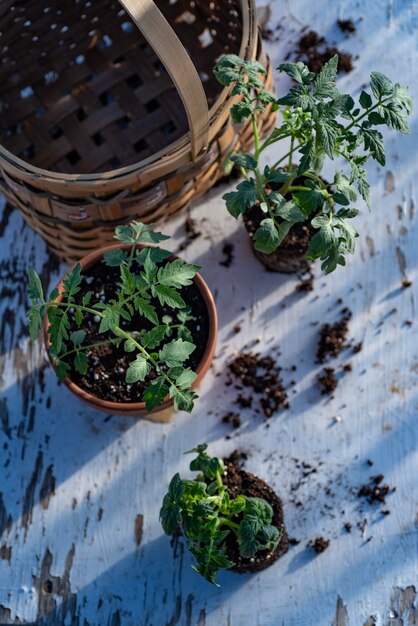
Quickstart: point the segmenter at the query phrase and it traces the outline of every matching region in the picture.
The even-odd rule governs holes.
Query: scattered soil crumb
[[[380,474],[375,476],[371,477],[369,484],[363,486],[359,489],[358,493],[358,497],[365,497],[371,506],[377,503],[382,504],[386,504],[386,497],[392,490],[388,484],[383,484],[384,479],[384,475]]]
[[[301,541],[293,537],[288,537],[288,541],[290,545],[298,545],[302,542]]]
[[[353,353],[359,353],[362,349],[363,345],[362,342],[357,342],[353,347]]]
[[[322,553],[328,548],[330,544],[330,540],[326,539],[322,537],[318,537],[314,540],[309,542],[307,546],[308,547],[312,548],[317,554],[321,554]]]
[[[321,327],[317,352],[317,359],[319,363],[323,363],[330,357],[337,357],[346,345],[346,340],[349,328],[348,323],[352,316],[351,311],[347,308],[345,308],[341,311],[343,316],[341,320],[332,325],[327,323]]]
[[[137,547],[139,546],[142,540],[143,532],[144,517],[142,514],[138,514],[135,519],[135,525],[134,529],[135,537],[135,542]]]
[[[305,62],[311,71],[315,73],[319,72],[323,65],[331,59],[336,53],[339,57],[338,70],[349,73],[353,69],[352,56],[348,53],[342,51],[333,46],[329,47],[325,39],[314,31],[311,30],[302,34],[297,44],[298,46],[296,56],[296,60]]]
[[[335,389],[336,389],[338,385],[338,381],[336,377],[334,368],[324,368],[323,372],[318,378],[318,383],[321,389],[322,395],[332,394]]]
[[[219,263],[221,265],[225,267],[230,267],[234,259],[234,246],[231,242],[226,242],[223,247],[222,252],[225,256],[225,259]]]
[[[235,325],[233,329],[233,332],[236,334],[240,333],[242,329],[243,328],[239,325]]]
[[[231,464],[238,468],[242,468],[244,467],[249,455],[248,452],[236,449],[229,455],[229,456],[223,459],[226,464]]]
[[[282,408],[289,408],[288,396],[282,382],[280,374],[281,370],[271,356],[266,356],[262,357],[257,353],[240,353],[228,366],[229,370],[235,377],[239,379],[244,386],[252,388],[259,398],[259,403],[265,416],[269,418],[276,412]],[[253,397],[245,397],[240,393],[236,401],[241,407],[248,407],[252,405]]]
[[[351,18],[346,20],[337,20],[338,27],[339,27],[342,32],[347,33],[354,33],[356,32],[356,28]]]
[[[346,522],[344,525],[344,529],[348,532],[346,533],[351,533],[352,529],[352,524],[350,522]]]
[[[312,292],[314,289],[313,283],[314,281],[314,276],[311,276],[307,278],[302,280],[301,281],[301,282],[297,284],[296,289],[296,291],[301,292]]]
[[[229,412],[222,417],[222,422],[225,423],[229,424],[235,429],[239,428],[241,425],[241,421],[239,413]]]
[[[185,241],[181,243],[179,247],[179,251],[185,250],[194,240],[198,238],[202,235],[201,231],[197,228],[197,223],[190,215],[186,219],[184,224],[186,233],[186,237]]]
[[[412,281],[406,278],[405,277],[402,281],[402,287],[404,288],[408,288],[413,285]]]
[[[346,363],[343,367],[343,371],[346,372],[351,372],[353,368],[352,369],[352,364],[350,363]]]

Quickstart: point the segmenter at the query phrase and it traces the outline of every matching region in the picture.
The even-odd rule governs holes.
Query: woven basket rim
[[[163,157],[183,158],[191,152],[190,129],[184,135],[155,153],[133,164],[102,172],[73,174],[58,172],[38,167],[27,162],[15,155],[0,144],[0,165],[12,176],[21,175],[23,180],[29,184],[35,183],[37,179],[42,178],[44,183],[50,182],[61,184],[72,183],[70,184],[82,183],[89,184],[93,186],[127,177],[135,177],[142,175]],[[239,97],[228,99],[232,90],[232,86],[222,88],[216,101],[209,110],[209,118],[210,128],[214,126],[221,111],[226,106],[230,107]],[[250,22],[248,26],[248,38],[241,41],[239,55],[248,59],[256,57],[259,34],[257,31],[251,49],[251,41],[253,37],[253,26]],[[240,0],[243,19],[245,23],[245,6],[251,11],[254,7],[253,0]],[[198,155],[197,161],[205,156],[206,151]],[[253,14],[255,21],[255,10]]]

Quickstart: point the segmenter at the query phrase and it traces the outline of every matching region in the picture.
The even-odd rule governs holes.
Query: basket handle
[[[209,113],[207,99],[198,73],[183,45],[162,13],[152,0],[117,0],[127,12],[166,68],[179,93],[187,115],[190,131],[190,136],[193,160],[208,147],[209,133]]]

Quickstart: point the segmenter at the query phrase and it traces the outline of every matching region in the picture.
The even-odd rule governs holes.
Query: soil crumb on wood
[[[301,292],[312,292],[314,288],[313,284],[314,280],[314,276],[312,275],[307,278],[302,280],[301,281],[301,282],[297,284],[296,289],[296,291]]]
[[[223,247],[222,252],[225,257],[226,258],[218,263],[223,266],[228,268],[232,265],[234,258],[234,246],[231,242],[226,242]]]
[[[317,360],[319,363],[323,363],[331,357],[337,357],[346,345],[346,340],[349,329],[349,322],[352,316],[351,311],[347,308],[345,308],[341,311],[343,316],[341,320],[332,325],[328,324],[323,325],[320,331],[318,348],[317,351]]]
[[[318,383],[320,387],[322,395],[327,395],[332,394],[338,385],[338,381],[336,377],[334,368],[324,368],[321,375],[318,378]]]
[[[346,20],[337,20],[338,27],[339,27],[342,32],[347,33],[354,33],[356,32],[356,28],[351,18]]]
[[[234,466],[239,469],[244,467],[249,455],[249,453],[243,450],[235,449],[228,457],[224,458],[225,464],[229,464]]]
[[[380,474],[375,476],[371,477],[369,484],[363,486],[359,489],[358,494],[359,499],[362,497],[366,498],[370,505],[379,504],[386,504],[386,496],[390,493],[396,489],[390,487],[388,484],[383,484],[384,479],[384,475]]]
[[[250,387],[258,396],[260,405],[265,416],[269,418],[282,408],[289,408],[288,397],[280,375],[281,369],[270,355],[262,357],[257,353],[240,353],[228,366],[230,372],[246,387]],[[239,393],[236,402],[243,407],[250,407],[253,403],[253,397],[246,397]]]
[[[238,429],[241,425],[241,419],[239,413],[235,413],[231,411],[231,412],[226,413],[222,418],[222,422],[231,425],[234,429]]]
[[[328,548],[330,544],[330,540],[326,539],[321,536],[322,537],[318,537],[314,540],[312,540],[308,543],[308,547],[312,548],[317,554],[321,554],[322,553]]]
[[[139,546],[142,540],[143,532],[144,517],[142,514],[138,514],[135,519],[135,526],[134,530],[135,536],[135,542],[137,547]]]
[[[185,241],[180,244],[179,249],[181,251],[185,250],[195,239],[199,238],[202,234],[197,226],[197,222],[189,215],[186,219],[184,224],[186,233],[186,237]]]
[[[320,36],[317,32],[312,30],[303,33],[297,43],[296,61],[302,61],[307,64],[310,70],[315,73],[319,72],[325,63],[329,61],[336,53],[339,58],[338,68],[339,72],[343,71],[348,73],[353,70],[352,57],[349,53],[344,52],[333,46],[329,47],[324,37]]]

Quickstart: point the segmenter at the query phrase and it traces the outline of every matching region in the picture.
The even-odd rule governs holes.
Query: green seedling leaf
[[[130,363],[126,375],[126,382],[130,384],[145,380],[151,370],[151,364],[147,360],[146,356],[139,354],[134,361]]]
[[[41,281],[37,273],[32,269],[28,269],[28,280],[27,293],[30,299],[35,303],[43,302],[44,300],[43,290]]]
[[[121,266],[123,262],[125,262],[128,256],[127,252],[122,250],[121,248],[115,248],[106,251],[103,255],[103,261],[107,266],[112,267]]]
[[[86,375],[88,370],[88,361],[87,357],[85,353],[81,351],[77,351],[75,355],[74,362],[74,369],[82,375]]]
[[[147,411],[151,411],[163,403],[167,395],[168,395],[169,389],[165,383],[165,379],[161,376],[151,382],[145,390],[143,397],[143,401],[145,401]]]
[[[253,181],[242,181],[237,187],[236,191],[224,194],[223,198],[226,203],[227,208],[229,212],[233,217],[237,218],[256,203],[257,199],[257,191]]]
[[[163,346],[163,347],[159,352],[159,358],[170,367],[175,367],[183,364],[194,351],[196,346],[190,342],[184,341],[181,339],[175,339]]]

